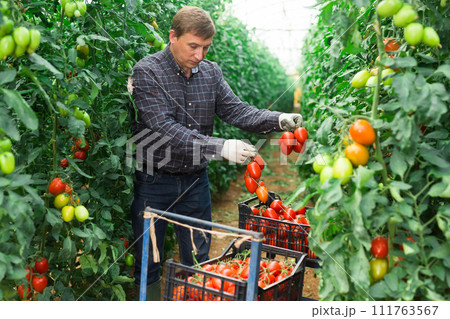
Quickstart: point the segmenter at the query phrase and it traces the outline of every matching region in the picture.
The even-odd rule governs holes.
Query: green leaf
[[[116,277],[115,277],[112,282],[113,283],[131,283],[135,281],[134,278],[132,278],[125,276],[121,275]]]
[[[75,235],[82,238],[86,238],[90,236],[90,235],[78,228],[73,228],[72,230],[74,234]]]
[[[7,69],[4,71],[0,72],[0,85],[1,85],[12,82],[15,79],[17,72],[15,69]]]
[[[331,117],[327,117],[322,123],[319,129],[317,130],[316,137],[319,143],[323,144],[324,145],[328,145],[328,136],[330,131],[331,131],[333,120],[334,119],[330,116]]]
[[[64,77],[63,73],[62,73],[58,70],[49,62],[36,53],[32,53],[34,54],[30,55],[29,60],[34,63],[34,66],[31,68],[41,70],[46,69],[53,73],[57,79],[61,79]]]
[[[370,283],[369,275],[370,265],[364,250],[362,246],[360,246],[356,253],[351,255],[349,259],[350,268],[349,269],[352,281],[356,281],[360,289],[367,290],[369,289],[369,281]]]
[[[33,131],[38,128],[38,120],[35,113],[28,104],[22,97],[19,92],[6,89],[0,89],[4,94],[5,101],[8,105],[10,107],[14,109],[18,117],[25,126],[29,129]]]
[[[71,239],[70,237],[66,237],[63,242],[63,247],[60,254],[62,260],[68,260],[75,257],[76,253],[76,249],[75,244]]]
[[[415,67],[417,66],[417,62],[415,58],[411,57],[397,57],[395,60],[394,66],[391,68],[410,68]]]
[[[127,137],[128,136],[124,135],[115,140],[114,141],[112,145],[112,147],[120,147],[124,146],[127,142]]]
[[[73,159],[69,157],[67,157],[67,159],[69,163],[76,171],[77,172],[81,175],[87,178],[93,178],[93,176],[89,175],[80,169],[79,167]]]
[[[348,292],[350,287],[349,288],[349,283],[347,278],[348,276],[345,270],[341,265],[345,265],[343,253],[337,253],[333,255],[333,260],[329,260],[330,264],[329,267],[329,271],[334,275],[332,279],[335,288],[337,292],[341,293],[339,294],[344,294]]]
[[[444,74],[447,79],[450,79],[450,65],[448,64],[441,64],[443,65],[439,66],[433,74],[437,74],[441,73]]]
[[[369,293],[373,298],[380,299],[385,299],[387,296],[386,292],[390,290],[389,289],[386,284],[384,280],[382,281],[380,281],[371,286],[370,289]]]
[[[392,152],[392,156],[390,160],[390,167],[395,174],[399,176],[403,181],[404,174],[406,171],[408,166],[401,151],[397,149],[396,149]]]
[[[445,242],[438,247],[433,249],[430,255],[430,257],[435,257],[439,259],[443,259],[450,255],[450,242]],[[403,244],[404,246],[406,245],[404,244]],[[406,255],[406,252],[405,253]]]
[[[107,237],[105,233],[104,233],[102,229],[94,225],[93,226],[93,232],[96,236],[97,238],[101,240],[106,238]]]
[[[88,40],[96,40],[106,42],[110,41],[110,39],[105,37],[93,34],[86,36]]]
[[[125,301],[126,299],[126,295],[124,290],[123,289],[122,285],[118,284],[113,286],[112,287],[113,293],[117,298],[120,301]]]
[[[356,170],[356,184],[358,188],[358,189],[362,189],[365,185],[372,177],[375,173],[376,172],[364,166],[359,166]]]
[[[82,269],[85,270],[91,269],[94,273],[97,273],[98,269],[98,265],[96,260],[95,259],[92,255],[88,254],[89,255],[84,255],[80,256],[79,261],[80,264]]]
[[[3,104],[1,108],[0,106],[0,126],[10,138],[16,141],[20,141],[20,134],[18,130],[14,121],[10,118],[8,110],[5,108],[3,108]]]
[[[414,82],[415,78],[414,74],[410,72],[406,72],[405,74],[400,75],[396,75],[395,80],[396,81],[393,81],[392,85],[399,98],[400,103],[404,105],[409,105],[410,100],[413,95],[410,90],[414,89],[415,90]]]
[[[129,13],[132,14],[134,13],[138,5],[138,1],[136,0],[125,0],[126,6]]]
[[[100,252],[101,252],[98,262],[100,264],[104,261],[107,256],[107,244],[103,242],[99,245]]]

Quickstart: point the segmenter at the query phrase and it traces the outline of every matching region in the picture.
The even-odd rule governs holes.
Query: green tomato
[[[393,20],[394,24],[398,27],[403,27],[407,26],[411,22],[415,21],[418,16],[416,11],[412,8],[410,4],[405,3],[399,11],[394,15]]]
[[[430,47],[436,47],[440,45],[440,39],[436,31],[431,27],[426,27],[425,29],[424,27],[423,40],[422,38],[423,43]]]
[[[424,33],[424,29],[422,24],[418,23],[410,23],[405,27],[404,32],[404,36],[406,41],[411,45],[416,45],[420,43],[422,41]]]
[[[65,5],[70,1],[72,0],[60,0],[61,7],[64,8],[65,8]]]
[[[378,15],[383,18],[392,16],[399,11],[403,4],[404,3],[400,0],[382,0],[378,5],[376,9]]]
[[[68,2],[64,7],[65,12],[67,16],[69,18],[73,16],[77,7],[76,3],[74,2]]]
[[[132,266],[133,266],[135,262],[135,257],[131,254],[129,252],[125,258],[125,261],[126,265],[131,267]]]
[[[156,48],[160,48],[160,47],[162,43],[162,39],[158,36],[158,38],[157,36],[153,42],[153,46]]]
[[[87,10],[86,3],[81,1],[78,1],[76,2],[77,8],[79,12],[82,16],[85,15],[85,14]]]
[[[18,45],[26,48],[29,45],[30,41],[30,33],[28,29],[24,27],[19,27],[15,29],[14,28],[13,34],[14,40],[17,46]]]
[[[320,175],[320,180],[321,184],[324,184],[326,180],[327,180],[333,177],[333,167],[329,166],[326,166],[321,170]]]
[[[342,178],[341,185],[348,183],[353,172],[353,167],[351,162],[348,158],[344,157],[340,157],[342,158],[337,159],[334,164],[333,167],[333,177],[336,178]]]
[[[9,6],[8,1],[0,1],[0,11],[5,14],[8,12]]]
[[[74,117],[79,120],[82,120],[84,115],[82,110],[81,110],[77,107],[75,107],[73,113]]]
[[[69,222],[72,221],[75,215],[75,209],[73,206],[69,205],[63,207],[61,213],[62,213],[62,217],[65,222]]]
[[[0,154],[0,170],[5,174],[9,174],[13,172],[15,168],[15,160],[14,156],[10,151]]]
[[[125,55],[126,59],[131,60],[135,59],[134,58],[135,53],[134,50],[129,50],[125,52]]]
[[[73,93],[74,94],[70,94],[68,97],[67,104],[69,104],[74,100],[78,98],[77,94]]]
[[[79,57],[76,57],[76,62],[77,66],[82,67],[84,67],[86,62],[84,59],[80,59]]]
[[[33,50],[33,51],[37,49],[39,46],[41,39],[41,35],[40,31],[33,29],[31,30],[30,31],[30,43],[28,47],[28,51]]]
[[[0,38],[12,32],[14,25],[13,21],[8,18],[9,17],[3,16],[3,25],[0,26]]]
[[[388,263],[386,259],[384,258],[375,258],[370,261],[370,274],[372,278],[375,282],[379,281],[383,279],[388,270]]]
[[[13,53],[14,53],[15,47],[15,42],[13,38],[13,36],[9,35],[5,36],[0,40],[0,59],[1,59],[10,55]]]
[[[12,143],[10,139],[9,138],[5,138],[1,140],[0,141],[0,153],[5,152],[9,152],[11,149]]]
[[[70,197],[65,194],[66,193],[61,193],[56,196],[54,200],[54,204],[55,208],[60,209],[67,205],[69,202]]]
[[[366,70],[361,70],[363,71],[359,71],[353,78],[351,82],[353,88],[363,88],[370,77],[371,76],[369,72]]]
[[[327,154],[323,155],[319,154],[320,155],[315,156],[315,159],[313,163],[313,170],[317,173],[321,173],[324,167],[329,166],[331,162],[331,157]]]
[[[59,110],[60,115],[63,116],[67,116],[69,112],[67,109],[64,109],[60,107]]]
[[[15,58],[18,58],[24,54],[27,50],[27,48],[17,45],[16,46],[14,54]]]
[[[388,68],[389,69],[384,69],[381,74],[382,83],[385,85],[391,85],[393,80],[393,78],[391,77],[385,79],[385,80],[383,79],[389,75],[389,74],[394,73],[395,73],[392,69]]]
[[[368,87],[372,87],[376,86],[377,82],[377,76],[370,76],[365,85]]]
[[[82,205],[80,205],[75,208],[75,216],[78,221],[83,222],[89,217],[89,213],[87,209]]]
[[[87,112],[83,111],[83,115],[82,119],[85,123],[85,127],[86,129],[90,127],[91,123],[91,120],[89,114]]]

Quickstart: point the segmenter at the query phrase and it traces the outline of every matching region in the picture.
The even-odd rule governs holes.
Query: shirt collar
[[[170,50],[170,43],[164,48],[163,53],[166,57],[167,57],[169,65],[171,66],[173,70],[177,73],[181,72],[184,73],[184,71],[177,63],[171,51]],[[196,67],[192,69],[191,70],[192,74],[195,74],[199,72],[199,67],[202,62],[200,62],[200,64]]]

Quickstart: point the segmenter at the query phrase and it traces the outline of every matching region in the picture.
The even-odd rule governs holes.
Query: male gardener
[[[204,59],[212,42],[216,30],[208,13],[197,7],[188,6],[183,8],[174,16],[169,36],[170,42],[165,49],[141,60],[135,65],[129,86],[137,109],[137,114],[133,114],[133,136],[139,136],[141,140],[145,140],[145,149],[141,158],[137,153],[137,162],[142,164],[142,171],[136,170],[136,179],[134,191],[134,200],[131,207],[132,223],[135,239],[141,238],[137,243],[136,250],[135,276],[136,284],[140,285],[143,226],[144,222],[142,213],[147,206],[157,209],[209,221],[211,221],[211,202],[208,177],[206,169],[209,160],[225,158],[231,162],[241,164],[250,157],[255,157],[257,152],[254,146],[239,140],[228,140],[212,136],[215,115],[224,121],[236,127],[252,132],[262,134],[285,130],[292,130],[302,124],[301,114],[290,114],[258,109],[240,100],[232,91],[223,78],[221,70],[216,63]],[[160,263],[153,263],[152,249],[150,247],[147,286],[147,300],[160,300]],[[191,234],[189,228],[175,226],[175,232],[178,240],[181,263],[188,265],[193,265]],[[194,230],[193,239],[197,252],[196,259],[200,262],[209,259],[210,237]],[[155,224],[156,239],[161,261],[167,222],[159,219]]]

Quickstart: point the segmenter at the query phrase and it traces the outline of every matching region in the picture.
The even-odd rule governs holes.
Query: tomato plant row
[[[325,300],[448,300],[449,271],[450,207],[448,201],[450,163],[447,156],[449,145],[449,106],[448,91],[450,76],[448,36],[448,4],[437,1],[422,1],[420,6],[414,1],[387,0],[383,1],[323,1],[317,24],[310,31],[303,50],[302,91],[302,114],[306,121],[305,126],[311,134],[311,147],[305,153],[310,156],[312,166],[305,165],[299,168],[303,188],[308,187],[315,206],[306,213],[311,226],[309,244],[321,260],[322,268],[316,270],[321,279],[319,296]]]

